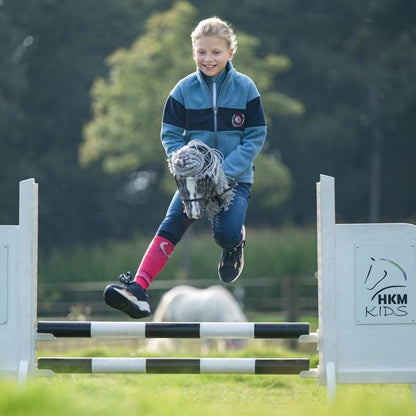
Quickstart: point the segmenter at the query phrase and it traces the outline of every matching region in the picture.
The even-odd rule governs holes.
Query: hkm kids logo
[[[369,318],[404,317],[408,315],[408,292],[407,294],[408,278],[406,272],[397,262],[386,258],[380,258],[370,257],[371,262],[363,284],[368,292],[367,301],[365,305],[365,318]]]

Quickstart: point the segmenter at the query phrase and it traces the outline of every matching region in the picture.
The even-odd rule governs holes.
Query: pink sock
[[[149,245],[138,269],[135,276],[135,282],[139,284],[143,289],[147,290],[154,279],[166,264],[171,254],[174,249],[174,245],[168,240],[160,236],[156,236]]]

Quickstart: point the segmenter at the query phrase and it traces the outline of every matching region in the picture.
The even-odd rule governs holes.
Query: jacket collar
[[[216,77],[220,79],[220,81],[223,81],[227,76],[230,72],[235,71],[231,61],[228,61],[226,66],[223,72]],[[200,82],[206,82],[205,79],[213,78],[211,77],[206,77],[203,73],[198,67],[196,71],[197,75],[197,76]]]

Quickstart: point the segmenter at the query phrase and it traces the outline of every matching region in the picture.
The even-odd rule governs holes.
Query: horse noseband
[[[198,180],[198,183],[204,187],[204,191],[201,195],[201,197],[195,198],[189,198],[188,195],[189,193],[186,187],[186,180],[190,178],[184,178],[174,175],[177,186],[182,202],[195,202],[202,201],[206,202],[213,198],[213,187],[211,179],[207,176],[204,177]]]

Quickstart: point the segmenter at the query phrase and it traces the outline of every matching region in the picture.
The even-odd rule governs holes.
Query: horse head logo
[[[364,283],[367,290],[371,291],[376,290],[376,292],[373,297],[377,296],[380,292],[394,288],[401,288],[406,287],[407,275],[405,271],[398,263],[386,258],[377,258],[371,257],[371,262]]]

